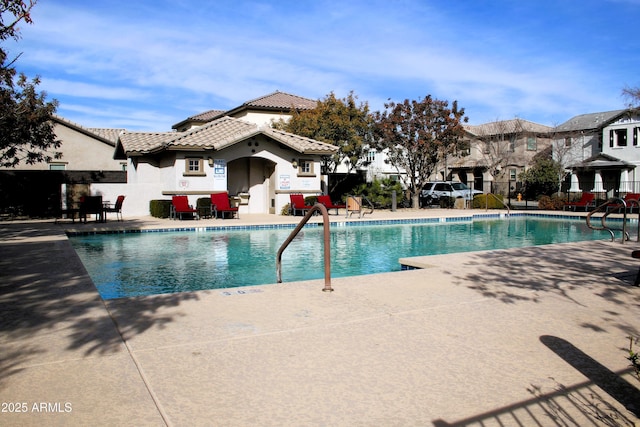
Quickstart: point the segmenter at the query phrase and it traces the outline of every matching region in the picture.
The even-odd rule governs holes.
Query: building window
[[[621,129],[610,130],[610,147],[627,147],[627,128]]]
[[[527,138],[527,150],[530,151],[537,151],[537,141],[535,137],[530,136],[530,137]]]
[[[515,152],[516,138],[514,137],[512,137],[509,142],[509,152]]]
[[[572,143],[572,138],[570,137],[566,137],[564,141],[565,148],[566,147],[571,147]]]
[[[633,146],[637,146],[638,145],[638,141],[640,138],[640,127],[635,127],[633,130]]]
[[[184,175],[197,175],[204,176],[203,162],[203,158],[185,158],[185,171]]]
[[[56,171],[62,171],[66,170],[66,163],[49,163],[49,170]]]
[[[517,175],[517,170],[515,169],[510,169],[509,172],[509,180],[512,181],[516,181]]]
[[[121,170],[126,172],[127,170],[127,164],[126,162],[122,162],[120,163],[121,169]]]
[[[367,157],[367,160],[370,162],[374,162],[376,157],[376,151],[374,150],[369,150]]]
[[[300,159],[298,165],[298,175],[313,176],[314,174],[314,165],[313,161],[305,159]]]

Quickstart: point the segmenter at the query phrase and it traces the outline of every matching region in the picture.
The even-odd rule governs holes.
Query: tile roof
[[[597,129],[605,126],[617,117],[629,110],[615,110],[613,111],[585,114],[579,115],[572,118],[557,127],[556,130],[560,132],[566,132],[584,130]]]
[[[216,109],[197,114],[181,121],[172,126],[173,129],[177,129],[186,124],[192,122],[205,123],[219,118],[225,115],[230,116],[234,116],[239,112],[252,109],[257,110],[272,110],[280,112],[289,112],[292,108],[298,110],[310,110],[317,107],[317,101],[307,98],[278,91],[274,92],[246,102],[237,107],[227,110],[218,110]]]
[[[115,145],[117,143],[120,133],[125,132],[127,129],[105,128],[86,128],[91,132],[101,137],[110,141]]]
[[[210,110],[190,117],[186,120],[193,121],[198,121],[207,122],[212,120],[224,114],[226,110],[221,110],[213,109],[215,110]]]
[[[224,116],[203,126],[183,132],[150,133],[144,132],[126,132],[120,135],[120,141],[126,154],[145,154],[169,150],[190,149],[213,150],[221,150],[258,134],[263,134],[303,154],[330,154],[336,151],[338,147],[318,141],[265,127],[261,128],[254,124],[230,117]]]
[[[90,128],[87,128],[77,123],[71,121],[61,116],[53,114],[53,121],[64,125],[86,135],[99,140],[110,145],[115,146],[118,140],[118,136],[120,133],[125,131],[125,129]]]
[[[465,130],[472,134],[477,136],[486,135],[509,134],[522,132],[545,133],[551,132],[553,128],[548,126],[529,121],[522,119],[512,119],[508,120],[492,122],[479,125],[464,125]]]
[[[291,109],[292,107],[299,110],[310,110],[317,107],[317,101],[299,96],[277,91],[272,93],[249,101],[244,103],[243,106],[246,106],[262,108],[285,109]]]

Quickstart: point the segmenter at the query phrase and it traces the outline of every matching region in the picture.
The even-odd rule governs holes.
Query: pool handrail
[[[324,238],[324,270],[325,284],[323,290],[329,292],[333,291],[331,284],[330,259],[330,222],[327,208],[322,204],[316,202],[311,209],[309,209],[304,217],[281,246],[277,252],[276,269],[277,283],[282,283],[282,254],[284,251],[293,240],[315,212],[320,211],[323,216]]]
[[[614,231],[622,231],[621,244],[631,239],[627,230],[627,212],[628,202],[630,202],[631,208],[634,204],[639,210],[639,217],[640,215],[640,201],[632,199],[627,200],[617,197],[609,199],[588,213],[586,217],[586,223],[589,228],[593,230],[607,230],[611,235],[611,242],[615,241],[615,235]],[[618,212],[621,207],[623,210],[623,215],[622,228],[615,228],[611,227],[606,224],[606,218],[612,213]],[[600,218],[601,226],[599,227],[592,225],[591,220],[592,216],[597,213],[604,213]],[[638,222],[638,231],[637,240],[640,241],[640,219]],[[617,209],[613,210],[609,210],[607,209],[612,206],[617,206]]]
[[[372,214],[375,208],[372,202],[368,198],[363,195],[359,195],[359,196],[347,194],[346,197],[347,201],[346,218],[349,218],[354,212],[358,212],[360,218],[367,214]],[[367,201],[370,210],[367,212],[363,212],[363,205],[362,201]],[[357,206],[354,207],[349,207],[350,202]]]
[[[508,205],[501,199],[497,197],[498,196],[493,193],[486,193],[485,204],[485,211],[488,211],[488,196],[492,196],[492,197],[503,205],[507,210],[507,216],[510,216],[510,209]]]

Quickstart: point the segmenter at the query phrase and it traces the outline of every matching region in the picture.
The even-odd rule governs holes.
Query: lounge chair
[[[569,202],[565,204],[565,208],[570,207],[574,212],[579,208],[584,208],[585,212],[586,212],[588,208],[595,205],[595,194],[586,192],[582,194],[580,201],[574,202]]]
[[[633,212],[633,209],[639,207],[640,194],[636,193],[627,193],[623,199],[629,212]],[[621,210],[623,207],[623,205],[618,203],[613,202],[606,207],[607,212]]]
[[[239,219],[239,211],[238,207],[230,207],[229,196],[227,192],[222,193],[212,193],[210,197],[211,197],[211,209],[212,215],[215,219],[218,213],[220,213],[223,219],[228,212],[232,217],[235,213],[237,219]]]
[[[185,195],[181,195],[172,197],[171,216],[172,219],[176,219],[178,217],[182,220],[184,214],[189,214],[197,219],[199,218],[197,209],[195,209],[190,205],[188,203],[188,197]]]
[[[346,209],[346,205],[344,204],[334,204],[331,199],[329,195],[321,195],[319,196],[318,197],[318,202],[324,205],[327,209],[328,210],[332,209],[336,209],[336,216],[339,212],[339,209]]]
[[[290,202],[291,200],[290,208],[293,216],[297,215],[297,211],[300,211],[303,215],[309,210],[313,208],[313,206],[305,204],[304,197],[302,194],[290,194]]]
[[[114,205],[112,206],[104,206],[103,210],[105,215],[105,221],[106,219],[106,214],[110,212],[115,213],[116,213],[116,217],[118,221],[122,221],[122,211],[121,213],[123,202],[126,196],[122,195],[119,195]]]

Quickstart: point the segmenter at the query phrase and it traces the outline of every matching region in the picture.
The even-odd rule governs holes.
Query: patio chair
[[[587,211],[588,207],[595,205],[595,194],[593,193],[586,192],[582,194],[580,201],[574,202],[569,202],[565,204],[565,208],[570,207],[574,212],[579,208],[584,208],[585,212]]]
[[[303,215],[309,210],[313,208],[313,206],[307,205],[305,203],[303,194],[290,194],[290,202],[291,200],[290,208],[293,216],[295,216],[298,210]]]
[[[229,196],[227,192],[223,192],[221,193],[212,193],[210,197],[211,197],[211,210],[213,218],[217,218],[217,214],[220,213],[223,219],[225,218],[225,214],[229,213],[232,217],[235,213],[237,219],[239,219],[239,207],[230,207]]]
[[[339,212],[339,209],[346,209],[346,205],[344,204],[334,204],[331,199],[329,195],[322,195],[318,196],[318,203],[320,203],[324,205],[327,209],[328,210],[332,209],[336,209],[336,216]]]
[[[110,212],[115,213],[116,213],[116,217],[118,221],[122,221],[122,211],[121,213],[123,202],[126,196],[122,195],[119,195],[114,205],[113,206],[105,205],[103,209],[105,216],[105,221],[106,219],[106,214]]]
[[[104,222],[104,207],[103,205],[102,196],[85,196],[80,199],[79,215],[79,219],[85,223],[87,222],[87,215],[96,215],[96,222]]]
[[[176,219],[178,217],[182,220],[184,214],[188,214],[192,216],[196,219],[199,218],[197,209],[195,209],[190,205],[188,203],[188,197],[185,195],[172,196],[171,217],[172,219]]]
[[[640,194],[636,193],[627,193],[623,199],[626,204],[627,212],[632,213],[635,207],[637,209],[639,205]],[[607,212],[619,210],[623,208],[623,204],[613,202],[606,207]]]

